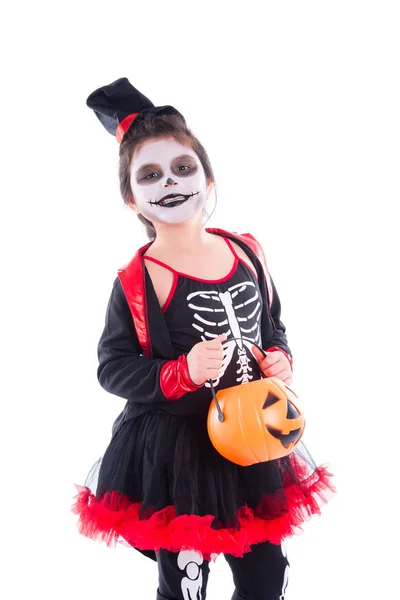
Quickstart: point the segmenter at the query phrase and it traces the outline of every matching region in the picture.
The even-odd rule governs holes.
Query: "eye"
[[[186,169],[190,169],[191,168],[187,165],[180,165],[179,167],[178,165],[178,170],[182,169],[180,168],[183,167],[186,171]]]
[[[288,399],[287,404],[287,413],[286,418],[289,419],[295,419],[299,417],[301,415],[300,414],[294,405]]]
[[[155,172],[151,172],[153,173],[150,173],[141,179],[144,180],[148,179],[150,178],[154,178],[150,176],[157,174]]]
[[[273,392],[268,391],[268,394],[266,399],[262,407],[264,409],[265,409],[271,406],[277,402],[279,402],[279,398],[272,393]]]

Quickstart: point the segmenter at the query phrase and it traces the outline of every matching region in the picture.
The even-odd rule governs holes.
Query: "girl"
[[[292,357],[281,318],[281,303],[260,245],[251,234],[240,234],[203,226],[204,207],[215,181],[206,150],[187,127],[184,117],[171,106],[154,107],[125,77],[93,92],[86,101],[107,130],[119,141],[121,196],[146,227],[150,242],[138,249],[131,261],[117,272],[106,311],[105,326],[98,345],[98,380],[104,389],[128,401],[113,426],[111,440],[103,456],[94,464],[83,486],[78,486],[72,511],[79,515],[79,530],[83,535],[112,544],[119,540],[157,561],[159,576],[157,600],[205,600],[210,560],[223,553],[231,569],[235,586],[233,600],[283,600],[287,584],[289,564],[283,545],[283,539],[301,530],[300,524],[319,511],[335,490],[327,466],[317,466],[301,440],[289,456],[243,468],[221,456],[214,448],[207,433],[207,415],[212,399],[210,379],[217,390],[275,375],[290,386],[292,379]],[[267,349],[266,359],[254,345]]]

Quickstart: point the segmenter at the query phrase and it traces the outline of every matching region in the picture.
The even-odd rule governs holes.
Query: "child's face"
[[[204,206],[207,196],[207,183],[203,167],[194,151],[172,139],[161,139],[146,142],[134,156],[131,165],[131,173],[130,182],[135,201],[134,209],[152,222],[177,223],[182,222],[191,217]],[[163,200],[166,195],[177,195],[176,200]]]

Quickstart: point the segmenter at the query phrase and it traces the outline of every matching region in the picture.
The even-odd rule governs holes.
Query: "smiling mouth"
[[[187,195],[179,194],[169,194],[165,196],[160,200],[155,202],[150,201],[150,204],[159,206],[164,207],[173,207],[181,204],[187,201],[191,197],[200,193],[201,192],[198,192]]]

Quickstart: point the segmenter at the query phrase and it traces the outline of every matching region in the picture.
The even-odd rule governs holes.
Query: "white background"
[[[134,550],[120,545],[114,549],[78,535],[70,508],[76,491],[74,483],[82,484],[90,467],[109,444],[112,423],[126,402],[105,392],[96,381],[97,347],[115,274],[148,239],[135,214],[124,208],[118,185],[118,144],[86,105],[86,98],[94,89],[125,76],[156,105],[172,104],[180,111],[208,151],[217,179],[217,208],[207,225],[253,234],[262,244],[281,299],[282,315],[295,362],[294,383],[308,421],[304,440],[318,464],[329,463],[339,493],[304,528],[303,534],[286,541],[291,568],[286,600],[393,597],[397,578],[395,559],[398,548],[397,448],[399,415],[398,366],[399,351],[398,238],[400,106],[399,73],[400,48],[398,2],[356,1],[206,2],[19,2],[3,11],[1,36],[2,250],[2,514],[3,598],[78,599],[155,599],[157,566]],[[222,556],[211,570],[208,600],[231,599],[231,575]]]

